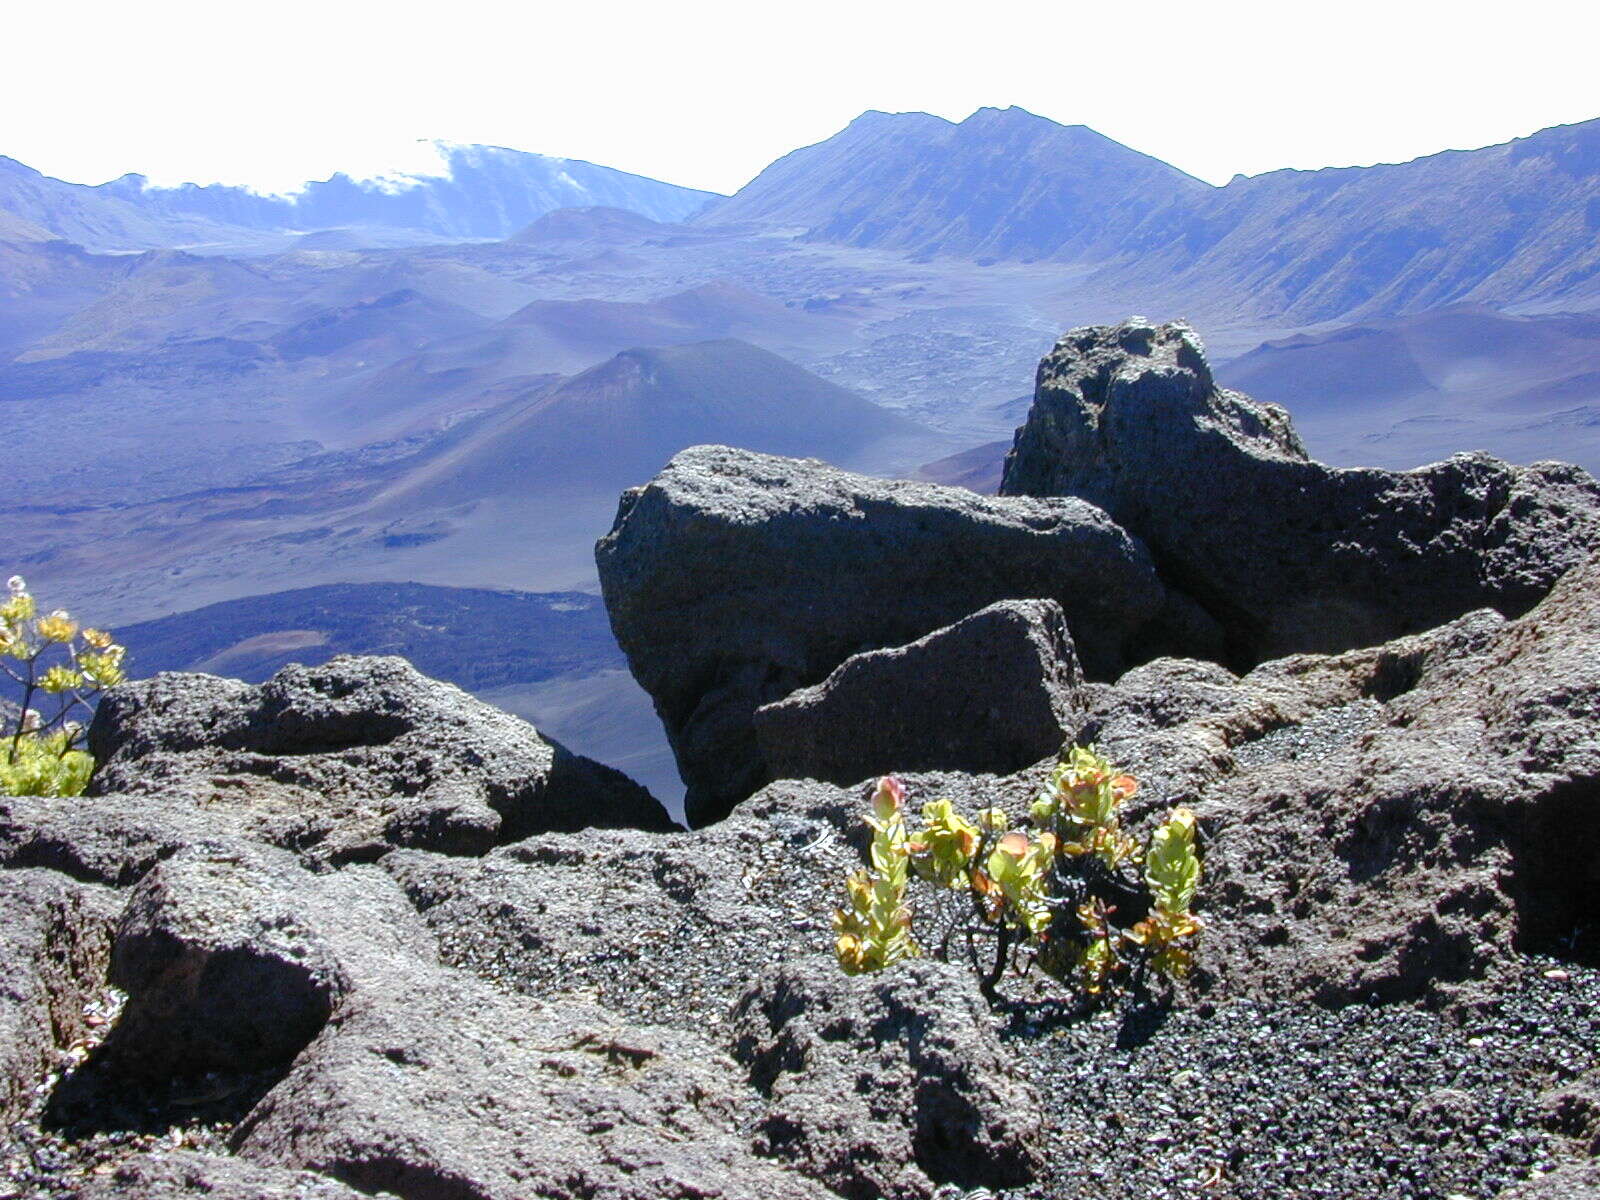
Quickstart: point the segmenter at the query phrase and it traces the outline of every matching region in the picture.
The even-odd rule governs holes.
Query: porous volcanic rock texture
[[[733,1013],[733,1050],[770,1104],[755,1130],[758,1152],[790,1162],[850,1200],[904,1200],[931,1196],[936,1185],[1017,1185],[1032,1182],[1044,1166],[1039,1101],[1022,1071],[1000,1044],[973,974],[964,964],[925,960],[881,977],[855,980],[842,976],[831,956],[815,956],[795,961],[762,980],[741,998]]]
[[[393,1193],[362,1193],[326,1177],[311,1173],[256,1165],[237,1158],[181,1151],[151,1153],[130,1158],[97,1175],[91,1175],[77,1194],[84,1200],[181,1200],[202,1195],[210,1200],[360,1200],[369,1195],[378,1200],[389,1200]]]
[[[1330,467],[1309,460],[1283,409],[1216,386],[1198,335],[1181,323],[1155,324],[1136,318],[1121,325],[1074,328],[1040,363],[1034,404],[1007,457],[1001,493],[1014,496],[1076,496],[1098,506],[1148,546],[1166,583],[1202,606],[1224,631],[1229,664],[1242,667],[1297,651],[1336,651],[1430,628],[1481,606],[1518,616],[1543,596],[1562,574],[1600,546],[1600,485],[1582,469],[1558,462],[1516,467],[1481,453],[1463,454],[1409,472]]]
[[[26,1109],[31,1089],[53,1063],[57,1046],[84,1034],[84,1006],[98,990],[93,981],[104,974],[115,900],[106,890],[80,884],[50,870],[25,869],[0,871],[0,1018],[0,1123],[16,1119]]]
[[[754,709],[821,681],[846,658],[861,651],[903,645],[1002,599],[1047,598],[1058,600],[1086,671],[1104,679],[1126,666],[1125,645],[1162,612],[1166,597],[1145,548],[1091,505],[1073,499],[996,499],[953,488],[858,476],[815,462],[704,445],[679,453],[649,484],[624,494],[613,529],[597,544],[596,559],[612,626],[636,678],[655,701],[687,787],[686,809],[691,825],[715,820],[771,778],[753,731]]]
[[[1600,560],[1590,560],[1519,619],[1485,609],[1379,646],[1271,660],[1240,676],[1217,664],[1167,658],[1080,688],[1070,736],[1093,741],[1142,780],[1125,822],[1140,839],[1175,802],[1198,813],[1203,868],[1199,970],[1184,989],[1088,1014],[1038,971],[1005,977],[996,1009],[982,1003],[942,892],[912,884],[913,929],[929,957],[849,979],[830,962],[830,913],[862,859],[869,784],[774,781],[712,826],[691,832],[604,828],[541,832],[471,854],[457,845],[388,847],[366,863],[273,843],[274,826],[243,820],[202,786],[160,787],[166,757],[144,790],[130,758],[118,792],[91,799],[75,821],[56,804],[6,799],[0,829],[0,912],[8,971],[0,980],[9,1120],[0,1130],[0,1195],[93,1196],[390,1194],[405,1200],[681,1200],[685,1197],[1004,1196],[1011,1200],[1230,1195],[1243,1199],[1475,1196],[1562,1200],[1592,1192],[1600,1051],[1600,814]],[[1020,821],[1053,760],[1008,774],[906,773],[911,811],[942,795],[967,812],[996,804]],[[385,691],[352,692],[343,729],[383,723]],[[305,801],[338,810],[343,775],[326,769]],[[451,763],[463,783],[488,789],[502,763]],[[172,817],[165,841],[146,825]]]
[[[822,682],[757,709],[753,723],[768,770],[777,778],[812,778],[844,784],[893,771],[945,769],[1005,774],[1055,754],[1069,734],[1080,700],[1081,672],[1060,605],[1050,600],[1001,601],[907,646],[864,652],[847,659]]]
[[[605,825],[663,829],[674,827],[661,804],[621,773],[570,752],[519,719],[418,672],[401,658],[341,656],[315,667],[288,665],[260,686],[198,674],[166,673],[119,688],[100,704],[88,736],[98,767],[89,789],[94,796],[120,796],[119,807],[137,809],[143,797],[185,796],[210,813],[230,813],[252,836],[332,861],[371,859],[396,846],[424,846],[450,853],[476,853],[537,831]]]

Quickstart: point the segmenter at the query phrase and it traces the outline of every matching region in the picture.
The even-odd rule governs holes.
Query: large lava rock
[[[214,1200],[373,1200],[371,1194],[356,1191],[335,1181],[311,1173],[257,1165],[236,1158],[186,1151],[166,1152],[155,1151],[125,1159],[106,1172],[91,1174],[74,1193],[81,1200],[191,1200],[199,1195]],[[376,1193],[376,1200],[386,1200],[392,1193]]]
[[[1456,623],[1457,639],[1419,657],[1412,680],[1388,679],[1402,685],[1360,735],[1323,758],[1267,762],[1212,792],[1196,810],[1217,829],[1208,854],[1210,902],[1234,910],[1211,939],[1218,971],[1265,979],[1331,1003],[1465,990],[1511,965],[1510,948],[1600,960],[1600,707],[1600,558],[1565,576],[1546,599],[1520,620],[1474,628],[1472,617]]]
[[[889,772],[942,769],[997,773],[1012,772],[1058,753],[1073,726],[1082,678],[1060,605],[1050,600],[1002,601],[906,646],[865,652],[847,659],[819,684],[757,709],[754,726],[767,767],[777,778],[814,778],[842,784]]]
[[[933,485],[866,478],[822,464],[706,445],[679,453],[650,484],[624,494],[613,530],[597,545],[596,556],[611,623],[636,678],[655,700],[688,788],[686,808],[693,825],[716,820],[771,777],[755,738],[751,719],[756,707],[818,682],[853,653],[905,644],[1004,598],[1053,598],[1060,603],[1086,671],[1104,679],[1126,666],[1128,644],[1162,612],[1166,597],[1144,548],[1092,506],[1076,500],[1006,500]]]
[[[1147,544],[1166,583],[1196,600],[1226,631],[1228,657],[1236,666],[1303,651],[1333,652],[1430,628],[1480,606],[1519,616],[1545,594],[1560,575],[1600,546],[1600,485],[1580,468],[1554,462],[1515,467],[1478,452],[1414,470],[1334,469],[1309,460],[1283,409],[1216,386],[1197,335],[1183,324],[1153,325],[1137,318],[1120,326],[1079,328],[1066,334],[1040,364],[1035,401],[1007,459],[1001,492],[1010,496],[1077,496],[1097,505]]]
[[[83,1012],[85,1002],[99,993],[103,979],[113,907],[109,893],[46,870],[7,870],[0,873],[0,1007],[0,1123],[16,1119],[30,1103],[34,1086],[55,1065],[56,1051],[87,1032]]]
[[[430,958],[433,944],[404,897],[384,873],[365,865],[311,879],[287,851],[243,843],[223,849],[186,848],[156,867],[132,890],[118,926],[111,956],[110,980],[129,996],[108,1051],[121,1071],[145,1078],[284,1068],[321,1030],[353,987],[349,946],[380,945],[379,954]]]
[[[112,950],[112,980],[128,992],[127,1006],[96,1059],[103,1069],[144,1088],[210,1071],[224,1077],[256,1071],[276,1078],[233,1133],[239,1156],[266,1167],[311,1170],[364,1192],[414,1196],[654,1198],[708,1194],[761,1195],[780,1200],[822,1200],[824,1189],[753,1154],[745,1132],[761,1106],[734,1060],[700,1035],[636,1022],[573,996],[553,1005],[514,996],[439,961],[436,942],[395,880],[377,865],[357,864],[313,874],[286,851],[242,843],[230,850],[181,851],[151,872],[131,893]],[[613,836],[647,843],[644,832],[619,831]],[[263,1172],[264,1183],[291,1178]]]
[[[749,1069],[752,1083],[769,1098],[769,1109],[755,1130],[757,1150],[788,1162],[850,1200],[911,1200],[931,1196],[938,1184],[953,1183],[963,1188],[1016,1186],[1032,1182],[1042,1165],[1042,1134],[1037,1097],[998,1041],[990,1013],[967,966],[923,959],[879,976],[844,978],[830,956],[797,960],[751,988],[736,1007],[734,1051]]]
[[[675,827],[661,804],[623,774],[565,750],[519,719],[476,700],[452,685],[426,678],[400,658],[341,656],[317,667],[290,665],[259,686],[197,674],[164,674],[116,688],[101,703],[90,730],[90,747],[100,765],[90,788],[96,796],[118,795],[123,808],[137,808],[145,796],[166,803],[177,797],[213,814],[229,814],[244,835],[334,862],[373,858],[397,846],[420,846],[448,853],[475,854],[534,832],[614,825],[659,830]]]

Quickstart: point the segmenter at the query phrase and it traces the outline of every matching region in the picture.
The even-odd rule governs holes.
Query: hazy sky
[[[1063,123],[1081,123],[1214,182],[1271,169],[1398,161],[1447,148],[1472,148],[1600,114],[1600,6],[1592,3],[1283,3],[968,0],[961,4],[818,0],[787,4],[685,0],[652,3],[302,0],[247,5],[215,0],[11,0],[5,9],[6,67],[0,75],[0,152],[57,176],[88,183],[139,170],[162,182],[221,181],[278,190],[343,169],[362,174],[405,167],[419,137],[488,143],[589,160],[686,185],[731,192],[782,152],[828,137],[865,109],[924,110],[959,120],[979,106],[1017,104]]]

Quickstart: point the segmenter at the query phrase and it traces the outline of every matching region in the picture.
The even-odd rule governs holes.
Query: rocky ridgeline
[[[1600,1188],[1600,494],[1570,467],[1513,468],[1473,455],[1411,473],[1333,471],[1306,460],[1282,412],[1214,389],[1192,332],[1136,323],[1068,334],[1042,367],[1039,399],[1007,465],[1007,489],[1077,495],[987,498],[715,447],[687,451],[624,502],[598,557],[616,634],[670,729],[702,829],[678,832],[643,789],[394,659],[340,659],[252,686],[172,674],[119,689],[96,714],[94,794],[76,800],[0,798],[0,1108],[17,1148],[0,1152],[17,1190],[52,1196],[514,1200],[530,1197],[1174,1197],[1580,1197]],[[991,1011],[965,964],[922,960],[852,980],[832,962],[827,915],[861,852],[864,779],[900,770],[912,798],[1023,812],[1063,740],[1092,741],[1144,782],[1129,818],[1137,831],[1179,801],[1199,816],[1205,871],[1200,971],[1172,1007],[1074,1015],[1032,977]]]
[[[1184,324],[1152,325],[1136,320],[1117,327],[1068,332],[1040,365],[1035,402],[1007,457],[1001,492],[1012,496],[1076,495],[1098,506],[1147,547],[1164,581],[1198,603],[1213,623],[1221,656],[1237,667],[1294,652],[1335,651],[1427,629],[1479,606],[1518,616],[1545,595],[1558,577],[1600,547],[1600,485],[1582,469],[1555,462],[1519,468],[1477,452],[1407,472],[1330,468],[1309,460],[1283,409],[1216,386],[1197,336]]]
[[[1216,387],[1192,329],[1139,322],[1070,331],[1041,363],[1036,401],[1007,458],[1002,497],[980,497],[963,489],[868,479],[822,465],[711,446],[683,451],[648,485],[625,494],[613,529],[596,547],[601,580],[616,636],[665,723],[687,786],[690,823],[711,821],[782,771],[836,779],[836,763],[763,749],[755,712],[819,684],[828,696],[804,699],[809,714],[874,743],[878,733],[857,705],[854,666],[829,679],[852,655],[904,646],[1002,599],[1052,599],[1060,605],[1083,669],[1100,680],[1163,654],[1209,660],[1240,670],[1289,653],[1338,651],[1427,630],[1482,606],[1516,617],[1539,600],[1562,574],[1600,549],[1600,484],[1579,468],[1553,462],[1518,468],[1475,453],[1409,472],[1329,468],[1308,460],[1283,410]],[[849,759],[855,777],[899,767],[993,766],[982,757],[959,763],[865,753],[831,746],[825,753]],[[902,692],[957,686],[954,660],[942,671],[921,647],[900,674]],[[941,746],[945,733],[929,726],[921,733],[926,747]],[[783,738],[805,736],[791,721]]]

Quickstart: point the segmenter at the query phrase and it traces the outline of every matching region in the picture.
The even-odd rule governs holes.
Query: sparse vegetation
[[[914,936],[910,889],[912,875],[933,888],[941,959],[962,943],[993,999],[1008,967],[1024,973],[1033,965],[1094,1001],[1128,983],[1142,992],[1151,973],[1174,982],[1188,975],[1202,924],[1191,910],[1201,878],[1193,813],[1181,807],[1170,812],[1143,848],[1121,828],[1121,807],[1138,790],[1134,777],[1120,772],[1092,749],[1075,746],[1066,751],[1029,811],[1032,829],[1012,829],[1005,811],[988,807],[969,821],[945,798],[923,805],[921,828],[913,831],[907,821],[905,787],[892,775],[879,780],[867,821],[873,832],[868,867],[848,880],[848,906],[834,913],[839,964],[849,975],[877,971],[924,952]],[[1117,918],[1142,911],[1134,922]]]
[[[123,680],[125,650],[105,631],[83,627],[63,610],[39,614],[37,603],[20,576],[12,576],[0,612],[0,671],[19,690],[16,710],[0,709],[0,795],[78,795],[85,791],[94,763],[83,747],[87,733],[81,718],[90,715],[94,696]]]

